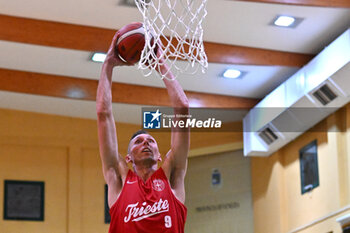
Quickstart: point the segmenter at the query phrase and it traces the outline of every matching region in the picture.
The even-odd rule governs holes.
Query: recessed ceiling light
[[[86,95],[83,89],[77,88],[70,88],[66,93],[66,95],[67,97],[80,99],[85,97]]]
[[[106,54],[104,53],[94,53],[91,58],[92,61],[97,62],[104,62],[105,58],[106,58]]]
[[[228,69],[223,73],[223,77],[228,78],[229,78],[233,79],[238,78],[242,76],[242,71],[235,69]]]
[[[278,26],[281,26],[286,27],[290,26],[295,22],[295,18],[290,16],[280,16],[275,20],[274,24]]]
[[[303,19],[304,18],[299,18],[291,16],[281,15],[279,15],[275,17],[271,23],[271,25],[278,26],[278,27],[282,27],[295,28]]]
[[[130,6],[136,7],[135,1],[133,0],[122,0],[118,3],[121,5]]]
[[[129,6],[133,7],[137,7],[136,2],[135,4],[135,0],[120,0],[119,3],[119,5]],[[149,0],[142,0],[146,3],[148,3],[151,1]]]

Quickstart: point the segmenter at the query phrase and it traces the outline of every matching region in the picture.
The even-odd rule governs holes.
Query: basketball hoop
[[[203,41],[203,32],[202,23],[207,13],[206,8],[207,0],[135,0],[136,5],[143,16],[143,21],[145,33],[145,46],[142,52],[138,66],[143,72],[144,76],[149,76],[153,71],[157,69],[157,65],[161,64],[161,59],[169,66],[169,70],[173,73],[176,78],[180,73],[193,74],[197,72],[200,67],[203,74],[208,66],[207,57],[204,50]],[[158,58],[156,53],[157,51],[157,46],[164,51],[162,57]],[[167,73],[161,75],[161,78],[166,77]],[[158,41],[158,45],[155,44],[154,41]]]

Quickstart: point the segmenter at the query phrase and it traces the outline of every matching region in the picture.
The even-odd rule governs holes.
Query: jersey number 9
[[[166,228],[171,228],[172,224],[171,217],[167,215],[164,217],[165,225]]]

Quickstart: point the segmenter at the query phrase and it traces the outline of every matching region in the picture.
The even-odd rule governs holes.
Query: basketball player
[[[171,148],[164,158],[162,165],[159,169],[157,163],[162,160],[156,140],[149,134],[143,131],[137,132],[129,142],[128,153],[125,159],[119,155],[115,123],[112,111],[112,99],[111,92],[113,67],[117,66],[128,65],[119,59],[114,49],[118,33],[115,34],[103,65],[97,92],[97,105],[99,145],[104,177],[108,187],[108,203],[110,208],[111,220],[109,233],[183,233],[187,210],[184,205],[185,197],[184,179],[187,167],[187,159],[189,148],[189,130],[172,130],[171,137]],[[188,101],[184,91],[168,69],[167,64],[159,66],[158,72],[167,73],[167,77],[172,80],[163,79],[175,114],[188,115]],[[128,169],[127,163],[131,163],[133,171]],[[161,56],[160,50],[157,56]]]

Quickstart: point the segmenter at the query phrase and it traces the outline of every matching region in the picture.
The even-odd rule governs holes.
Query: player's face
[[[160,157],[158,146],[156,141],[151,135],[147,134],[140,134],[135,137],[130,143],[129,147],[129,151],[130,159],[134,162],[136,162],[142,160],[149,160],[154,161],[156,162]]]

